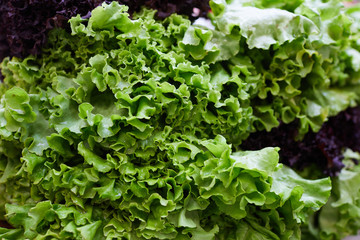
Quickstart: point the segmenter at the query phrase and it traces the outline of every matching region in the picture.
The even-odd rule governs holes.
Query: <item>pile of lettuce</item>
[[[0,216],[14,228],[0,228],[0,238],[5,239],[205,239],[300,239],[308,234],[323,239],[337,239],[344,234],[351,234],[359,228],[360,188],[352,188],[360,170],[351,162],[359,157],[356,153],[347,151],[349,165],[337,177],[316,179],[303,172],[304,178],[279,162],[278,148],[269,147],[256,151],[241,151],[241,144],[252,132],[272,129],[283,123],[299,122],[299,139],[310,130],[318,131],[327,118],[359,103],[360,86],[359,77],[360,70],[359,9],[355,7],[345,11],[339,1],[239,1],[212,0],[211,24],[191,23],[187,18],[174,14],[163,20],[155,20],[155,11],[145,9],[129,18],[128,7],[115,2],[105,3],[93,10],[88,20],[77,16],[70,19],[71,34],[63,29],[54,29],[49,33],[47,45],[39,56],[5,58],[0,66],[4,79],[0,87]]]

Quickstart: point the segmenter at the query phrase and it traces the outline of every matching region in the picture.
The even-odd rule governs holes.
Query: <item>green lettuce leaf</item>
[[[234,27],[238,27],[242,37],[246,38],[246,42],[250,49],[254,48],[265,49],[269,49],[270,46],[276,44],[280,45],[287,41],[291,41],[303,35],[308,35],[319,32],[316,25],[309,19],[301,15],[297,15],[284,10],[272,8],[266,9],[261,9],[249,6],[243,6],[241,1],[233,1],[228,4],[221,0],[211,1],[215,17],[213,20],[220,31],[230,34],[234,29]]]

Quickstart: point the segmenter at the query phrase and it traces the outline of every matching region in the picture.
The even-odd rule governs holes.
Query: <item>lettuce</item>
[[[301,239],[301,224],[307,222],[310,215],[326,203],[331,191],[331,178],[307,180],[279,162],[278,148],[266,148],[256,151],[241,151],[241,142],[253,131],[276,128],[281,120],[287,123],[300,119],[300,133],[306,134],[310,126],[315,131],[330,116],[358,102],[358,81],[353,78],[357,73],[356,63],[349,67],[344,63],[355,57],[349,54],[349,31],[337,36],[323,34],[328,25],[306,14],[305,5],[296,4],[284,10],[277,10],[245,5],[241,2],[212,1],[214,29],[192,24],[189,20],[175,14],[161,21],[154,19],[155,11],[144,10],[130,19],[126,7],[115,2],[103,5],[93,10],[89,19],[83,19],[78,15],[70,20],[71,34],[62,29],[54,29],[49,35],[49,41],[41,56],[30,56],[24,59],[6,58],[1,64],[4,81],[0,87],[0,197],[0,210],[15,229],[0,228],[0,236],[4,239],[225,239]],[[287,29],[266,34],[250,29],[259,27],[263,21],[269,30],[280,26]],[[262,16],[249,23],[234,13],[235,8],[253,17],[260,12]],[[350,28],[350,21],[343,15],[338,24]]]

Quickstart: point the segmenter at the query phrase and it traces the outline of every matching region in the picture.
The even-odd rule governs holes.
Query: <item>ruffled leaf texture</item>
[[[95,9],[88,20],[77,16],[70,20],[72,35],[58,28],[50,33],[48,46],[41,57],[7,58],[0,64],[5,81],[0,87],[0,158],[0,210],[14,229],[0,228],[1,239],[227,239],[301,239],[300,224],[307,221],[307,216],[325,204],[330,194],[331,183],[329,178],[314,180],[303,179],[290,169],[278,163],[278,148],[267,148],[257,151],[236,151],[236,145],[262,121],[269,128],[277,125],[276,111],[269,105],[261,105],[261,100],[252,100],[249,96],[255,95],[262,77],[250,60],[235,54],[228,62],[234,65],[228,68],[189,57],[185,40],[192,30],[189,20],[175,14],[162,21],[154,20],[154,11],[144,11],[130,20],[125,6],[112,2]],[[193,42],[203,44],[205,41],[226,38],[243,44],[243,36],[229,36],[221,31],[195,30],[200,39]],[[234,53],[212,41],[208,55],[210,60],[226,61]],[[305,40],[301,38],[298,43],[302,48]],[[348,104],[346,97],[343,104]],[[227,55],[218,54],[225,51]]]

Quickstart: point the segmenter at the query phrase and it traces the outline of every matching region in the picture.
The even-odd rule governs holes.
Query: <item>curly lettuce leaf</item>
[[[291,41],[301,36],[313,34],[318,32],[316,25],[309,19],[301,15],[294,14],[284,10],[272,8],[266,9],[261,9],[250,6],[243,6],[242,1],[232,1],[228,4],[220,0],[211,1],[211,5],[215,16],[213,20],[219,30],[227,34],[231,34],[235,27],[238,27],[242,37],[246,38],[246,42],[250,49],[254,48],[263,49],[269,49],[271,45],[275,44],[280,45],[287,41]]]

